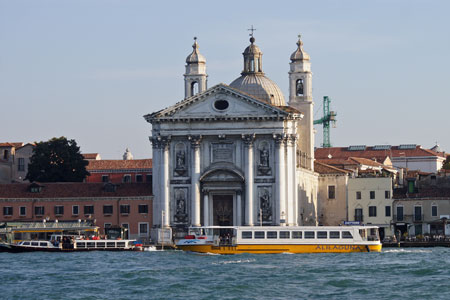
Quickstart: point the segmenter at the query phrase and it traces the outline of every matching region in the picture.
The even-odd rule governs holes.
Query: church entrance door
[[[233,226],[233,195],[213,195],[213,226]]]

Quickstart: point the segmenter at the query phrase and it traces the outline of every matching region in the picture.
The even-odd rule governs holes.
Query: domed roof
[[[201,54],[200,53],[198,49],[199,49],[199,46],[196,40],[198,39],[195,36],[194,39],[193,50],[191,54],[187,56],[186,61],[186,63],[190,64],[193,63],[206,63],[206,61],[205,57]]]
[[[230,85],[230,87],[237,89],[256,98],[267,102],[275,106],[286,106],[283,94],[277,84],[265,76],[262,67],[262,53],[258,46],[254,44],[255,40],[252,34],[250,40],[251,44],[245,49],[243,54],[244,58],[244,69],[240,77],[233,81]]]
[[[297,61],[306,60],[310,60],[310,56],[304,51],[303,46],[303,42],[301,41],[301,37],[299,34],[299,39],[297,43],[298,48],[296,50],[291,56],[290,58],[292,62]]]
[[[267,102],[275,106],[286,106],[285,100],[283,95],[279,87],[271,80],[264,75],[256,74],[246,74],[238,78],[231,83],[230,87],[237,89],[256,98]]]

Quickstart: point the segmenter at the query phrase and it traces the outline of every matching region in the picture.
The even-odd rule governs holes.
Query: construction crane
[[[335,127],[336,122],[336,118],[337,113],[333,111],[330,111],[330,103],[331,101],[328,96],[324,96],[323,99],[323,115],[322,119],[314,120],[313,124],[322,124],[323,126],[323,140],[322,147],[327,148],[331,147],[330,136],[330,123],[333,122],[333,127]]]

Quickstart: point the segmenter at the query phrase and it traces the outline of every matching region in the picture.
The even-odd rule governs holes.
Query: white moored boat
[[[378,232],[378,227],[374,226],[340,226],[330,227],[326,226],[314,227],[309,226],[300,227],[264,226],[251,226],[230,227],[211,226],[207,227],[193,227],[189,229],[189,234],[182,239],[176,242],[176,246],[182,250],[205,253],[229,254],[248,253],[304,253],[349,252],[380,252],[382,247]]]

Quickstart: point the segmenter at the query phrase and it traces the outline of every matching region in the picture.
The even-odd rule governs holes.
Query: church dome
[[[205,57],[201,54],[200,53],[198,49],[199,49],[199,46],[196,40],[198,39],[195,36],[194,40],[193,49],[192,53],[187,56],[186,61],[187,64],[198,63],[206,63],[206,61]]]
[[[258,46],[254,44],[255,40],[253,36],[250,39],[251,44],[245,49],[243,54],[244,58],[244,69],[241,74],[241,76],[232,82],[229,86],[252,96],[275,106],[284,106],[286,105],[284,97],[280,89],[277,84],[265,76],[262,70],[262,53]]]
[[[285,106],[285,100],[283,95],[279,87],[270,79],[263,75],[251,74],[246,74],[248,75],[243,75],[235,80],[230,84],[230,87],[237,89],[247,94],[276,106]]]

